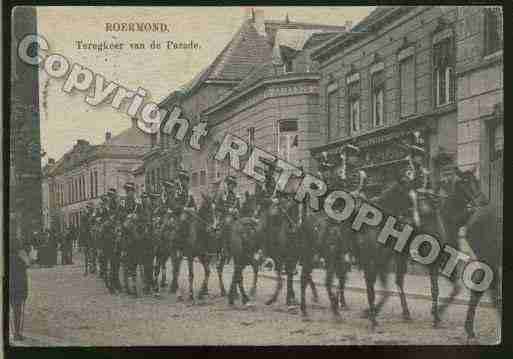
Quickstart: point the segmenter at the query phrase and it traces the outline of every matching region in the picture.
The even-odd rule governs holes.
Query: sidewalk
[[[408,298],[422,299],[431,300],[431,290],[430,277],[427,275],[422,275],[406,274],[405,279],[404,289]],[[366,287],[364,279],[363,272],[353,267],[352,271],[347,274],[346,290],[366,293]],[[449,296],[452,289],[452,284],[446,278],[441,276],[438,281],[439,285],[439,302],[445,302]],[[388,278],[389,286],[388,291],[383,288],[379,280],[376,283],[375,289],[377,294],[383,294],[387,292],[394,296],[398,296],[398,290],[395,284],[395,277],[392,272]],[[455,304],[468,304],[470,297],[470,291],[461,283],[462,288],[460,293],[453,302]],[[325,276],[325,270],[315,269],[312,274],[312,278],[316,285],[324,286]],[[480,306],[493,307],[490,296],[487,292],[480,301]],[[276,280],[276,276],[274,272],[264,271],[259,273],[263,277]],[[299,275],[295,275],[294,281],[299,282]],[[336,281],[334,285],[336,287],[338,285]]]

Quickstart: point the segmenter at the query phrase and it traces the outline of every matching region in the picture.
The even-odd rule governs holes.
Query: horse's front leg
[[[275,265],[275,270],[277,277],[277,282],[274,293],[273,294],[269,300],[265,302],[266,305],[270,305],[276,302],[277,299],[279,294],[280,293],[283,286],[283,280],[281,275],[282,267],[282,263],[274,259]]]
[[[433,317],[433,327],[438,328],[440,324],[441,320],[439,315],[438,304],[439,291],[438,282],[438,276],[439,272],[437,264],[433,264],[430,268],[429,276],[430,275],[431,290],[432,300],[432,306],[431,313]]]
[[[182,258],[182,254],[178,251],[174,251],[173,255],[172,264],[173,276],[169,291],[169,292],[173,294],[177,292],[178,288],[178,282],[180,271]]]
[[[189,290],[189,300],[194,301],[194,257],[192,254],[187,256],[188,266],[188,270]]]
[[[296,269],[296,262],[292,261],[286,264],[287,282],[286,297],[287,305],[290,307],[297,306],[297,302],[295,296],[294,288],[293,285],[293,281],[294,273]]]
[[[325,283],[326,290],[330,301],[331,310],[333,315],[336,319],[340,318],[340,314],[338,306],[338,301],[337,297],[333,294],[332,288],[333,278],[335,274],[335,264],[331,258],[327,258],[327,261]]]
[[[411,321],[411,316],[408,307],[406,297],[404,290],[404,280],[407,269],[407,260],[401,257],[397,266],[395,280],[396,284],[399,289],[399,293],[403,314],[403,319],[407,321]]]
[[[469,341],[475,339],[476,336],[474,330],[474,321],[476,309],[479,302],[484,292],[480,292],[471,290],[471,294],[465,322],[465,330]]]
[[[301,271],[300,286],[300,291],[301,291],[300,295],[301,297],[300,308],[303,318],[307,318],[308,314],[306,308],[306,287],[309,282],[309,279],[311,279],[311,271],[312,269],[310,265],[306,265],[306,263],[303,263]]]
[[[240,263],[235,263],[235,260],[234,262],[235,267],[236,265],[237,276],[237,280],[238,286],[241,296],[242,304],[246,305],[249,301],[249,298],[246,293],[244,286],[243,276],[244,264]]]
[[[259,267],[259,261],[255,259],[254,258],[251,262],[251,266],[253,271],[253,277],[252,286],[250,290],[250,296],[254,298],[256,297],[257,286]]]
[[[372,264],[367,264],[364,269],[364,276],[366,284],[367,294],[369,307],[368,312],[368,318],[371,323],[371,328],[373,329],[377,326],[376,315],[377,315],[375,305],[375,294],[374,287],[376,280],[376,267]]]
[[[203,254],[200,258],[202,264],[204,269],[204,278],[201,289],[199,295],[200,299],[204,297],[204,296],[208,296],[208,286],[210,274],[210,261],[208,256]]]
[[[337,270],[337,274],[339,285],[338,296],[338,300],[340,309],[345,310],[349,309],[348,308],[345,298],[345,285],[347,278],[347,273],[349,272],[350,268],[350,263],[348,262],[343,262],[338,264]]]

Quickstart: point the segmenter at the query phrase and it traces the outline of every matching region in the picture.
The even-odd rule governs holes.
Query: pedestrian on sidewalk
[[[27,269],[30,265],[30,260],[27,252],[23,246],[21,239],[12,235],[11,237],[9,263],[9,299],[13,314],[14,336],[14,340],[23,340],[24,307],[28,294],[28,282]]]

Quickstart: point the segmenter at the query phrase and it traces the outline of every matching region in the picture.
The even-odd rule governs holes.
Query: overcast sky
[[[178,87],[187,82],[214,59],[230,40],[246,17],[247,8],[242,7],[62,7],[38,7],[38,32],[48,40],[50,51],[62,54],[73,63],[78,63],[105,76],[107,81],[114,81],[121,85],[133,89],[140,87],[147,89],[149,93],[145,100],[158,102]],[[85,139],[95,144],[103,142],[106,129],[115,135],[130,125],[129,117],[122,111],[116,111],[110,107],[94,108],[84,102],[84,92],[68,95],[62,91],[63,79],[49,79],[43,71],[40,76],[40,106],[46,96],[47,107],[41,109],[41,125],[42,147],[47,153],[43,163],[49,158],[58,159],[75,144],[77,139]],[[335,25],[344,25],[346,21],[352,21],[353,25],[371,12],[374,7],[258,7],[263,10],[265,19],[284,19],[287,12],[291,21],[311,22]],[[159,50],[146,49],[142,50],[123,49],[106,51],[82,50],[77,48],[76,41],[93,42],[144,42],[148,45],[153,39],[162,43],[163,48]],[[157,22],[169,24],[170,33],[136,32],[105,32],[106,22]],[[201,50],[165,50],[165,44],[167,40],[180,41],[194,41],[200,44]]]

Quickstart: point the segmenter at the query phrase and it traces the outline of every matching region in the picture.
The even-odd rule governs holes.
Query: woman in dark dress
[[[30,264],[30,260],[28,254],[21,244],[21,240],[13,239],[11,242],[9,266],[10,264],[9,279],[9,298],[13,314],[14,330],[14,340],[24,340],[22,335],[24,316],[24,307],[28,294],[28,283],[27,268]]]

